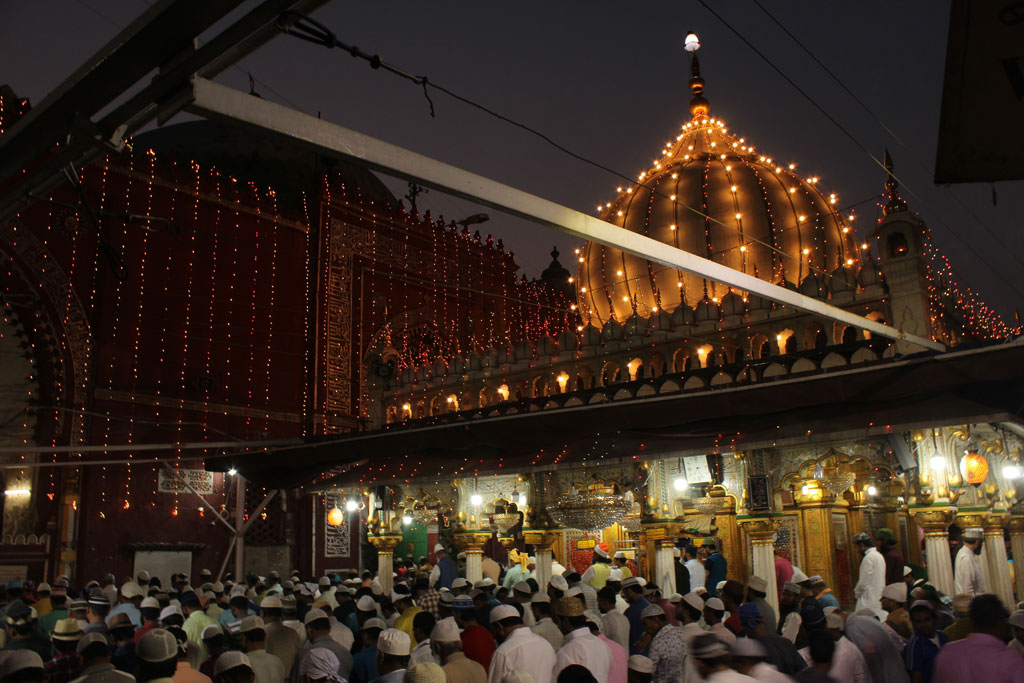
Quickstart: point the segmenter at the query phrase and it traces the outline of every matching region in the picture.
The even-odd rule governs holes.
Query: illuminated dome
[[[743,138],[732,136],[722,120],[708,116],[708,102],[702,97],[703,83],[694,58],[692,120],[660,151],[661,158],[632,185],[620,187],[616,197],[598,208],[604,220],[773,283],[798,288],[811,274],[807,294],[818,295],[827,274],[859,261],[852,232],[837,211],[835,195],[825,196],[816,188],[817,178],[805,179],[795,173],[795,166],[763,154]],[[693,308],[706,297],[715,305],[726,297],[731,288],[589,241],[582,251],[578,270],[579,298],[584,317],[597,326],[612,318],[623,322],[635,312],[647,317],[659,309],[674,310],[681,302]]]

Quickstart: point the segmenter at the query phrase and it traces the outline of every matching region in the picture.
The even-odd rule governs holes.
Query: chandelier
[[[604,529],[621,520],[631,511],[631,504],[622,496],[614,494],[594,492],[580,492],[574,485],[568,493],[560,495],[548,509],[550,515],[561,527],[586,531],[596,531]]]
[[[822,484],[835,496],[840,496],[854,484],[856,478],[854,473],[849,471],[844,471],[839,467],[825,471],[821,480]]]
[[[719,510],[723,501],[721,497],[712,497],[709,495],[704,495],[694,501],[694,507],[702,516],[713,517],[715,513]]]
[[[521,515],[517,505],[513,502],[510,502],[500,498],[494,505],[494,511],[491,517],[491,521],[492,527],[502,534],[508,534],[510,530],[519,524],[521,519]],[[514,492],[513,497],[518,497]]]

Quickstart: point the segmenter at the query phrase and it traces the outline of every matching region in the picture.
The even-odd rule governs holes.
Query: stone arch
[[[628,376],[628,381],[633,381],[638,379],[642,379],[645,375],[644,359],[638,356],[625,363],[626,365]]]
[[[576,377],[574,383],[575,391],[583,391],[594,387],[595,375],[591,368],[585,365],[580,367],[576,371]]]
[[[386,408],[385,422],[389,424],[396,422],[398,419],[399,412],[397,404],[391,404]]]
[[[797,351],[794,331],[788,327],[776,333],[776,342],[779,354],[789,354],[794,353]]]
[[[803,342],[803,348],[809,350],[822,350],[828,346],[829,341],[824,325],[819,321],[815,320],[809,322],[804,329]]]
[[[534,399],[550,395],[549,394],[548,377],[545,375],[541,375],[533,378],[531,389],[531,395]]]
[[[680,347],[675,349],[672,356],[672,371],[675,373],[681,373],[686,371],[689,357],[689,350],[685,347]]]
[[[479,391],[477,399],[477,407],[482,408],[487,407],[493,403],[492,393],[489,387],[484,386]]]
[[[650,354],[648,363],[650,370],[646,375],[650,378],[662,377],[665,374],[666,362],[664,354],[660,352],[656,351]]]
[[[432,416],[436,416],[446,412],[446,404],[445,399],[440,393],[431,399],[429,413]]]
[[[619,364],[615,361],[608,361],[603,365],[601,373],[601,386],[610,386],[619,382],[621,371]]]
[[[430,415],[428,408],[425,401],[421,400],[416,403],[415,410],[414,414],[416,419],[419,419],[427,417]]]
[[[771,356],[771,347],[769,342],[767,336],[761,333],[755,333],[750,339],[750,344],[751,358],[755,359],[759,359]]]

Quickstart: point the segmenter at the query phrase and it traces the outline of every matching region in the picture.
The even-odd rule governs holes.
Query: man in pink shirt
[[[612,665],[609,671],[608,683],[627,683],[628,672],[627,674],[628,653],[622,646],[608,638],[601,631],[602,618],[592,611],[586,611],[585,615],[587,625],[593,634],[610,648],[612,659]]]
[[[935,663],[933,683],[1024,683],[1024,666],[1019,655],[1005,645],[1009,614],[996,595],[982,593],[972,600],[969,615],[975,631],[963,639],[949,643],[940,651]]]
[[[775,573],[777,584],[777,595],[781,597],[785,583],[791,580],[794,573],[794,568],[790,561],[784,557],[776,553],[774,562],[775,566]]]

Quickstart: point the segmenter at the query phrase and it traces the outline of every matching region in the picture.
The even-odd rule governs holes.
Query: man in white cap
[[[630,655],[627,661],[627,679],[628,683],[650,683],[653,675],[654,668],[654,664],[648,657],[641,655]]]
[[[755,680],[745,675],[733,670],[729,667],[730,655],[730,647],[710,633],[696,637],[692,644],[692,653],[698,672],[703,679],[715,683],[749,683]]]
[[[610,651],[612,664],[609,674],[609,683],[627,683],[627,663],[629,655],[625,647],[610,639],[602,633],[602,617],[596,612],[587,610],[584,614],[587,626],[593,635],[601,641]]]
[[[436,543],[433,550],[436,560],[435,564],[429,575],[429,584],[436,589],[446,588],[452,589],[452,582],[457,578],[458,569],[455,563],[448,554],[443,545]]]
[[[535,634],[545,639],[556,653],[564,641],[564,636],[553,619],[554,614],[550,596],[546,593],[538,592],[531,600],[530,607],[533,617],[534,625],[529,629]]]
[[[592,587],[596,590],[603,588],[610,574],[610,569],[611,559],[607,542],[601,542],[594,547],[591,566],[585,571],[581,578],[582,582]]]
[[[677,608],[677,613],[681,619],[682,623],[682,628],[688,642],[694,637],[705,632],[705,629],[699,623],[703,615],[705,604],[704,600],[696,591],[692,591],[682,596]]]
[[[464,595],[468,595],[472,587],[466,578],[456,577],[452,582],[451,587],[451,591],[455,596]]]
[[[458,626],[454,619],[442,619],[436,623],[430,634],[430,640],[433,653],[440,661],[448,683],[487,683],[487,672],[481,664],[466,657],[462,650],[462,644]]]
[[[178,664],[179,647],[176,638],[168,631],[161,628],[149,630],[139,641],[135,650],[137,665],[136,680],[142,683],[149,681],[164,683],[168,683],[173,680]],[[124,674],[124,682],[132,679],[131,675]]]
[[[629,651],[629,622],[625,615],[616,609],[616,599],[617,595],[611,588],[607,586],[598,592],[598,602],[599,610],[602,616],[602,630],[604,635],[624,648]]]
[[[352,669],[353,659],[350,652],[330,636],[331,624],[327,613],[320,609],[315,608],[308,611],[304,619],[308,641],[307,645],[300,658],[308,656],[312,649],[320,648],[330,650],[338,658],[339,664],[338,674],[342,678],[347,680]]]
[[[783,592],[779,595],[781,620],[778,625],[776,633],[786,638],[795,644],[800,631],[800,627],[802,623],[800,612],[801,595],[803,590],[799,584],[787,580],[783,587]]]
[[[490,623],[496,637],[501,643],[492,656],[488,676],[489,683],[501,683],[506,673],[513,671],[524,671],[532,676],[535,683],[552,683],[553,679],[552,673],[555,665],[555,653],[547,641],[527,628],[515,607],[508,605],[499,605],[490,612]]]
[[[405,675],[412,647],[411,638],[408,633],[395,629],[390,628],[384,630],[379,636],[377,642],[377,666],[380,676],[371,683],[402,683]]]
[[[140,586],[133,581],[129,581],[121,586],[121,600],[118,605],[111,610],[108,616],[108,619],[118,614],[123,613],[127,614],[132,624],[137,628],[141,627],[142,623],[140,607],[143,596],[143,592]]]
[[[237,651],[230,651],[224,653],[217,661],[213,671],[213,680],[217,683],[255,683],[256,677],[256,672],[249,657],[244,653]]]
[[[612,658],[610,649],[599,639],[595,637],[586,623],[584,605],[578,600],[565,599],[558,602],[556,612],[559,628],[565,637],[563,644],[557,652],[553,674],[556,678],[563,669],[573,665],[579,665],[587,668],[599,683],[607,683],[611,672]]]
[[[756,604],[763,619],[765,627],[769,633],[776,633],[778,624],[776,612],[766,599],[769,584],[765,578],[754,575],[749,580],[747,591],[747,600]]]
[[[885,559],[876,547],[867,533],[861,532],[853,537],[854,545],[859,549],[863,556],[860,566],[858,581],[854,589],[854,595],[857,600],[855,610],[870,609],[879,614],[881,610],[881,593],[885,586],[886,567]]]
[[[704,618],[708,631],[730,646],[736,642],[736,635],[724,625],[723,620],[725,609],[724,601],[717,597],[707,598],[705,603]]]
[[[247,616],[242,621],[240,628],[242,650],[246,653],[255,677],[255,683],[284,683],[286,672],[281,659],[265,651],[265,624],[259,616]],[[220,658],[217,663],[218,668],[221,664]],[[227,652],[221,658],[227,656]]]
[[[975,596],[986,592],[984,581],[977,557],[981,552],[983,541],[983,531],[979,528],[969,528],[963,534],[963,545],[959,550],[956,556],[955,567],[955,592]]]
[[[653,683],[677,683],[684,680],[684,661],[687,650],[686,635],[681,627],[670,625],[662,608],[655,604],[648,604],[641,614],[645,633],[633,647],[640,653],[645,653],[654,663]]]
[[[786,675],[779,672],[777,668],[766,662],[767,650],[759,641],[751,638],[740,638],[732,647],[732,667],[739,673],[746,675],[756,681],[766,683],[790,683],[793,679]]]
[[[624,551],[619,550],[614,553],[613,560],[614,568],[618,569],[620,573],[620,582],[633,576],[628,564],[628,559]]]
[[[265,631],[264,648],[266,652],[279,658],[287,672],[291,671],[301,646],[301,640],[298,634],[294,629],[283,623],[283,602],[276,596],[267,596],[260,604]],[[305,628],[302,635],[305,636]]]
[[[3,656],[0,656],[0,680],[15,682],[44,681],[43,661],[39,654],[31,650],[13,650],[11,651],[3,651]]]

